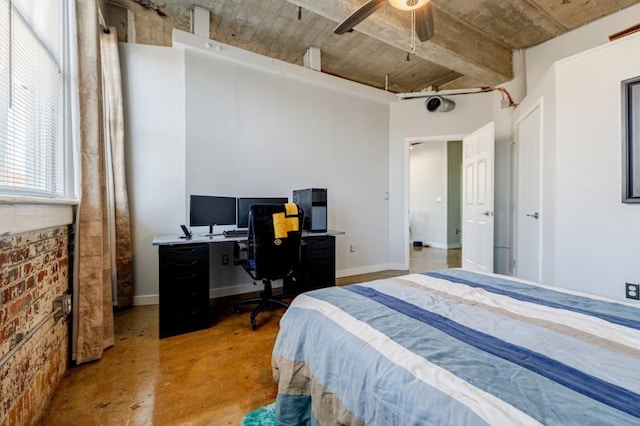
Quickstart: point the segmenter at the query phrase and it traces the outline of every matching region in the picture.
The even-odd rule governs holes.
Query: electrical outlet
[[[629,282],[625,283],[625,292],[626,298],[631,299],[640,300],[640,284],[634,283],[627,283]]]
[[[229,263],[229,256],[227,254],[223,254],[222,257],[222,265],[228,265]]]

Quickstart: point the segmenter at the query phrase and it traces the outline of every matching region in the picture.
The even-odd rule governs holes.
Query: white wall
[[[528,91],[530,91],[554,62],[586,50],[609,43],[608,36],[637,24],[640,20],[640,3],[578,28],[568,33],[526,50],[526,78]],[[601,69],[607,68],[609,64],[599,64]]]
[[[542,221],[542,282],[623,300],[625,281],[640,282],[640,273],[637,267],[637,254],[640,250],[640,205],[622,204],[622,116],[621,81],[640,75],[640,34],[635,34],[556,62],[534,87],[516,112],[514,123],[519,123],[533,107],[540,106],[542,113],[541,169],[542,197],[541,215]]]
[[[337,238],[339,276],[388,268],[407,269],[409,249],[409,158],[408,141],[417,139],[440,140],[462,137],[490,121],[496,122],[496,272],[508,272],[510,246],[511,109],[500,109],[501,96],[495,93],[454,96],[458,107],[450,113],[430,114],[424,107],[424,99],[398,101],[390,104],[341,91],[350,84],[339,80],[340,91],[302,81],[297,77],[287,78],[287,71],[261,70],[259,66],[242,66],[238,61],[225,63],[214,55],[193,51],[186,60],[182,50],[123,44],[122,49],[125,92],[131,91],[125,106],[129,127],[127,156],[134,239],[134,263],[138,300],[152,300],[157,293],[157,249],[149,245],[153,234],[177,232],[177,225],[186,222],[186,204],[189,191],[224,193],[231,195],[289,195],[293,189],[315,186],[329,188],[329,226],[347,231],[347,236]],[[639,21],[639,5],[526,51],[529,95],[523,106],[542,96],[546,115],[551,117],[545,124],[545,134],[555,131],[555,91],[547,85],[537,89],[535,83],[553,61],[569,52],[577,51],[595,30],[595,43],[606,42],[606,36]],[[545,238],[551,251],[545,252],[548,277],[558,279],[564,274],[554,267],[569,249],[559,222],[548,220]],[[556,151],[552,144],[545,148],[545,207],[553,212],[562,198],[553,191],[568,164],[555,164]],[[607,60],[573,72],[585,93],[593,93],[593,88],[611,85],[599,75],[613,67]],[[267,159],[277,170],[282,159],[291,163],[290,185],[261,168]],[[616,75],[636,63],[631,59]],[[357,248],[354,254],[347,250],[351,243]],[[562,113],[557,113],[558,121],[566,119]],[[600,121],[595,115],[589,125]],[[242,156],[248,149],[255,155]],[[544,137],[555,141],[555,134]],[[237,178],[248,173],[249,179]],[[191,81],[197,75],[201,82]],[[212,254],[215,263],[219,253]],[[275,142],[277,150],[269,149]],[[388,190],[389,200],[383,198]]]
[[[640,250],[640,205],[621,203],[622,157],[621,81],[640,75],[640,34],[636,34],[560,62],[556,66],[557,89],[556,150],[556,284],[620,299],[624,298],[624,281],[639,282],[638,254]]]
[[[495,271],[503,273],[508,272],[510,229],[510,209],[511,147],[511,109],[500,109],[501,96],[497,93],[491,93],[451,96],[456,103],[456,107],[453,111],[445,113],[429,113],[424,106],[425,99],[415,99],[399,101],[392,104],[390,114],[389,165],[389,188],[390,194],[389,217],[389,262],[399,269],[407,269],[409,262],[409,221],[408,217],[409,203],[409,142],[413,140],[458,140],[491,121],[496,122],[495,203],[496,210],[495,225]]]
[[[188,48],[186,54],[186,193],[240,196],[283,196],[291,198],[293,190],[313,187],[328,188],[328,224],[330,228],[346,231],[346,235],[336,238],[338,276],[387,269],[387,204],[389,111],[389,104],[311,84],[223,58],[204,50]],[[212,295],[220,295],[255,289],[248,276],[236,267],[221,265],[220,256],[231,249],[216,245],[212,260]],[[348,248],[351,243],[357,249],[352,254]]]
[[[131,214],[134,270],[134,304],[156,304],[158,300],[158,249],[151,244],[154,234],[179,234],[179,224],[185,223],[185,122],[184,50],[131,44],[120,44],[121,63],[124,99],[125,126],[126,168]]]
[[[157,248],[151,245],[153,236],[159,234],[179,234],[179,224],[188,223],[188,197],[190,193],[238,196],[291,196],[293,189],[320,187],[328,189],[329,227],[345,231],[346,235],[336,237],[337,276],[388,269],[388,203],[385,198],[388,188],[389,101],[396,98],[387,93],[296,66],[277,62],[245,51],[225,46],[224,53],[236,52],[239,56],[230,58],[208,49],[211,45],[192,35],[182,36],[183,42],[197,39],[196,47],[166,48],[127,44],[121,46],[125,105],[128,179],[131,204],[134,247],[135,304],[157,303],[158,281]],[[231,254],[232,244],[212,245],[211,295],[215,297],[256,290],[245,273],[236,266],[221,266],[221,255]],[[356,252],[348,251],[351,244]]]
[[[421,241],[427,245],[438,248],[447,248],[447,141],[436,141],[417,144],[410,151],[410,241]]]

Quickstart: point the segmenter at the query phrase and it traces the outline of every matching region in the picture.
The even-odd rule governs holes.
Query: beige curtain
[[[110,211],[121,212],[124,204],[126,210],[126,190],[122,191],[124,183],[124,168],[122,148],[117,148],[115,154],[108,151],[111,145],[105,142],[105,111],[103,101],[100,41],[101,28],[98,22],[98,7],[95,0],[75,0],[78,59],[79,117],[81,196],[77,212],[76,235],[76,266],[74,287],[77,315],[74,328],[73,353],[77,364],[100,359],[105,348],[114,345],[114,329],[112,287],[112,255],[110,246],[109,215]],[[130,244],[123,244],[129,259],[119,262],[125,265],[124,280],[129,284],[123,285],[132,296]],[[115,118],[118,123],[113,130],[110,122],[107,127],[109,135],[122,135],[122,113],[112,112],[109,106],[109,121]],[[113,187],[114,200],[116,193],[124,194],[125,202],[120,201],[115,209],[109,206],[109,187]],[[128,228],[129,220],[127,212],[126,217],[114,220],[115,224],[126,223],[126,239],[129,234]],[[116,178],[108,175],[110,169],[122,171],[122,175]],[[105,91],[112,92],[111,83],[105,83]],[[116,232],[116,239],[124,234]],[[104,60],[111,61],[106,55]]]
[[[133,277],[130,220],[126,182],[124,150],[124,129],[122,88],[118,47],[118,40],[115,28],[111,27],[106,31],[100,31],[100,41],[102,72],[104,83],[104,98],[106,126],[105,146],[106,150],[108,194],[109,208],[112,257],[112,265],[116,272],[112,278],[116,294],[116,305],[120,308],[133,305]]]

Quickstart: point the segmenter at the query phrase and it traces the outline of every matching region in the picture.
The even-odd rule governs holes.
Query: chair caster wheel
[[[244,311],[241,310],[243,309],[238,306],[234,306],[233,309],[236,314],[240,314]]]
[[[255,331],[257,328],[256,320],[252,318],[251,319],[251,326],[253,331]]]

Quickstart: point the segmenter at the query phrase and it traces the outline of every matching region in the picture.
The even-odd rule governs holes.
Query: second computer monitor
[[[248,228],[249,222],[249,209],[251,205],[256,204],[283,204],[288,203],[288,198],[280,197],[263,197],[259,198],[255,197],[252,198],[248,197],[243,197],[241,198],[237,198],[237,213],[236,228],[241,229]]]
[[[209,235],[213,235],[213,226],[218,225],[232,225],[235,223],[236,205],[236,197],[209,196],[199,195],[190,195],[190,226],[209,226]]]

